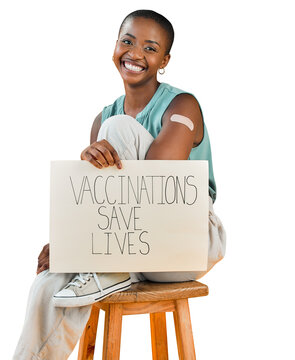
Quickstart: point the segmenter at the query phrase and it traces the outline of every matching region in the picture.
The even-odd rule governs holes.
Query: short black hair
[[[169,54],[174,40],[174,30],[172,25],[169,20],[162,15],[152,10],[148,10],[142,9],[141,10],[137,10],[132,12],[125,17],[119,29],[118,37],[123,27],[123,26],[127,20],[136,18],[141,17],[154,20],[156,22],[166,31],[168,44],[167,45],[166,51],[165,55]]]

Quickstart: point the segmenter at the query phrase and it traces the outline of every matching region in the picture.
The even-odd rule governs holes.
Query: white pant
[[[90,315],[91,305],[72,308],[53,307],[52,296],[66,285],[72,279],[75,274],[71,273],[51,273],[46,270],[36,276],[30,290],[23,329],[12,360],[63,360],[68,358],[82,334]],[[135,119],[127,115],[116,115],[105,120],[100,129],[97,140],[106,139],[116,150],[121,160],[145,160],[145,155],[154,139],[148,131]],[[220,260],[225,256],[226,235],[222,223],[214,212],[212,199],[208,195],[209,205],[209,212],[208,267],[207,271],[187,272],[154,272],[130,273],[132,282],[148,280],[156,282],[178,282],[196,280],[203,276]]]

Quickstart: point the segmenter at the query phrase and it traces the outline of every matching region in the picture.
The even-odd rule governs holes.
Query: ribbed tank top
[[[183,93],[188,93],[196,98],[193,94],[167,84],[162,82],[158,87],[152,98],[142,111],[136,115],[136,120],[146,128],[155,139],[158,135],[162,126],[162,117],[167,108],[176,95]],[[214,177],[212,159],[210,142],[206,126],[203,119],[204,135],[200,144],[192,149],[187,160],[208,160],[209,176],[209,193],[214,203],[216,199],[216,185]],[[101,123],[111,116],[115,115],[124,114],[124,108],[125,94],[116,99],[114,103],[103,108]]]

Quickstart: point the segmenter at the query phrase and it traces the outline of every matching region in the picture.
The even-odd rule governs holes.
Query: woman
[[[199,272],[104,273],[84,274],[63,274],[49,273],[49,244],[45,245],[38,259],[37,276],[31,288],[24,327],[13,359],[64,359],[70,355],[81,335],[89,317],[92,303],[101,299],[116,291],[121,291],[130,287],[131,282],[147,280],[163,282],[188,281],[198,279],[213,267],[225,254],[225,233],[221,222],[214,213],[212,205],[216,198],[216,187],[213,172],[209,138],[197,99],[191,94],[164,83],[157,82],[157,73],[163,73],[170,60],[170,50],[173,43],[174,33],[171,23],[161,15],[151,10],[138,10],[126,16],[121,25],[113,56],[113,60],[123,80],[126,95],[120,97],[112,104],[105,107],[95,120],[92,127],[90,145],[81,153],[81,159],[88,161],[99,169],[110,166],[123,167],[119,159],[163,159],[167,160],[206,159],[209,164],[209,255],[207,271]]]

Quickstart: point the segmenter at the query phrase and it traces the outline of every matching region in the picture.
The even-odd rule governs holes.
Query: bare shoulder
[[[188,93],[181,93],[177,95],[176,95],[172,101],[171,102],[169,106],[173,107],[176,106],[180,106],[184,105],[186,106],[188,105],[192,107],[197,106],[198,106],[198,103],[195,97],[192,95]]]
[[[164,127],[165,125],[170,119],[173,114],[177,114],[182,115],[189,118],[194,124],[196,130],[194,142],[193,147],[195,147],[202,141],[203,137],[204,128],[203,123],[203,119],[200,107],[198,102],[194,96],[190,94],[186,93],[181,93],[174,98],[169,105],[166,110],[162,117],[162,126]]]
[[[91,144],[97,140],[98,133],[101,125],[102,113],[101,111],[95,118],[92,125],[90,137],[90,144]]]

